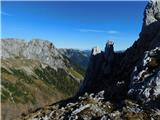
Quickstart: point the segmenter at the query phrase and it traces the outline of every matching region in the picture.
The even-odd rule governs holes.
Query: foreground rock
[[[159,112],[158,110],[154,110],[152,109],[148,110],[147,108],[144,108],[136,103],[133,103],[135,102],[129,100],[125,100],[124,102],[118,104],[114,104],[108,101],[105,101],[103,96],[104,92],[105,91],[102,91],[96,94],[89,94],[85,93],[83,96],[79,96],[79,97],[76,102],[70,102],[67,104],[63,106],[62,106],[59,104],[51,105],[36,111],[29,115],[22,118],[24,120],[94,120],[126,120],[134,120],[132,119],[139,120],[148,120],[153,119],[157,120],[160,119]]]
[[[146,51],[145,55],[142,61],[139,62],[137,66],[135,66],[135,68],[132,74],[130,86],[129,95],[136,99],[137,100],[141,101],[146,104],[151,104],[151,103],[148,102],[153,102],[154,100],[155,106],[152,105],[152,107],[157,107],[160,108],[160,47],[158,47],[155,49],[150,51]]]

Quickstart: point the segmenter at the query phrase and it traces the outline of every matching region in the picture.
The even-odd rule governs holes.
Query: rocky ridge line
[[[23,57],[29,59],[39,60],[43,63],[45,63],[56,69],[59,68],[65,68],[66,66],[63,56],[62,56],[51,42],[47,41],[39,40],[40,39],[35,39],[31,41],[27,42],[23,40],[13,39],[2,39],[2,59],[18,57]]]

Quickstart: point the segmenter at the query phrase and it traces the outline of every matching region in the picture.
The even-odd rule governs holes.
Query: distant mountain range
[[[85,50],[81,51],[83,50],[69,49],[59,49],[59,50],[62,54],[67,56],[70,60],[71,62],[78,65],[84,69],[86,70],[86,69],[88,65],[89,59],[89,55],[90,57],[91,51],[89,50]]]
[[[88,63],[90,54],[89,51],[83,51],[71,49],[57,49],[51,42],[38,39],[35,39],[28,42],[20,39],[1,39],[2,50],[2,54],[1,59],[2,64],[1,68],[2,74],[1,73],[2,82],[1,80],[2,86],[2,96],[1,94],[2,102],[2,119],[7,120],[13,118],[19,115],[28,110],[34,109],[60,100],[68,98],[74,95],[78,90],[81,82],[84,78],[84,73]]]

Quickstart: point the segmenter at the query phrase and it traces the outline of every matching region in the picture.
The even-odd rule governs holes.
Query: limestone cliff
[[[41,60],[40,61],[47,64],[56,69],[59,68],[64,68],[66,67],[64,58],[63,57],[58,51],[58,49],[50,42],[45,40],[35,39],[32,40],[28,42],[23,40],[15,39],[2,39],[2,59],[18,57],[23,57],[27,59]]]

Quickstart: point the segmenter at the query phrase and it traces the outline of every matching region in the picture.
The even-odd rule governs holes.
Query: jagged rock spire
[[[96,82],[98,82],[94,79],[98,77],[97,76],[101,69],[101,65],[103,61],[103,53],[99,47],[97,46],[93,48],[92,49],[92,50],[89,63],[86,73],[85,78],[78,94],[80,93],[80,94],[87,91],[88,92],[92,90],[94,87],[95,89]]]
[[[158,0],[151,0],[147,3],[149,4],[147,5],[145,10],[144,13],[144,18],[145,16],[144,20],[144,24],[142,25],[147,26],[155,22],[160,20],[160,1]]]
[[[83,93],[85,91],[90,92],[90,91],[92,92],[98,90],[100,90],[101,89],[99,85],[98,86],[99,82],[101,85],[101,81],[99,79],[100,75],[101,77],[101,73],[103,70],[105,74],[109,74],[111,72],[112,64],[114,57],[114,50],[113,45],[114,45],[113,41],[109,40],[108,40],[107,44],[106,42],[105,52],[102,52],[99,47],[94,47],[92,50],[92,51],[91,55],[90,60],[87,71],[86,72],[85,80],[84,80],[80,90],[80,93]]]
[[[106,60],[111,57],[113,56],[114,50],[114,46],[113,48],[114,42],[112,40],[108,40],[105,47],[105,55],[104,55]]]
[[[97,46],[93,48],[92,49],[92,54],[90,55],[94,55],[94,56],[100,53],[101,53],[101,49]]]
[[[106,44],[106,45],[110,45],[108,46],[113,45],[114,45],[114,42],[112,40],[108,40]]]
[[[145,37],[148,39],[152,39],[155,35],[159,29],[160,27],[160,0],[150,0],[147,5],[144,11],[144,16],[142,30],[140,34],[140,37],[146,38]]]

